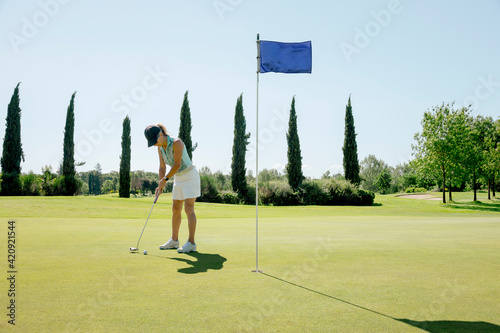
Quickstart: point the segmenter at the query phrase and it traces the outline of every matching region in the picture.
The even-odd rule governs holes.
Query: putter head
[[[131,251],[129,252],[134,252],[138,251],[138,248],[132,247],[131,246],[129,250]]]

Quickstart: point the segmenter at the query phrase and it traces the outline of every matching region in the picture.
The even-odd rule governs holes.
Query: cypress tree
[[[131,179],[130,175],[131,161],[131,132],[130,119],[127,114],[123,121],[122,142],[121,141],[122,152],[120,158],[120,171],[119,175],[120,179],[119,197],[126,198],[130,198],[130,185]]]
[[[20,164],[22,159],[24,162],[24,156],[21,141],[21,110],[19,105],[20,101],[19,94],[19,87],[20,83],[19,82],[15,89],[8,107],[6,121],[6,129],[3,144],[2,156],[0,161],[2,173],[1,195],[20,195],[22,191],[20,178],[21,168]]]
[[[94,177],[93,175],[94,171],[90,171],[88,175],[88,179],[89,195],[93,195],[94,193]]]
[[[63,187],[63,195],[74,195],[77,190],[77,181],[75,176],[76,172],[75,170],[74,149],[74,127],[75,123],[74,110],[74,100],[76,92],[72,96],[67,111],[65,128],[64,133],[63,163],[62,168],[62,175],[64,176]]]
[[[302,171],[302,161],[299,137],[298,134],[297,121],[297,117],[295,107],[295,97],[293,97],[291,105],[289,122],[289,126],[287,136],[288,152],[287,150],[288,162],[286,169],[289,184],[293,190],[297,190],[301,184],[304,177]]]
[[[101,194],[102,182],[102,170],[100,164],[98,163],[95,167],[95,169],[90,172],[89,177],[89,190],[90,194],[99,195]],[[92,190],[92,192],[90,192],[90,187]]]
[[[180,120],[179,137],[184,143],[191,161],[192,159],[192,152],[196,149],[197,145],[196,143],[193,147],[191,136],[192,125],[191,120],[191,116],[188,98],[188,91],[186,91],[184,97],[180,115]]]
[[[345,134],[343,150],[343,165],[344,169],[345,179],[356,185],[360,185],[360,178],[359,173],[360,171],[358,159],[357,150],[356,136],[350,96],[349,95],[348,103],[346,107],[345,120]]]
[[[250,133],[246,133],[246,120],[245,120],[242,102],[242,93],[237,100],[235,109],[234,126],[234,133],[231,170],[231,182],[233,190],[238,193],[243,197],[246,197],[248,192],[246,178],[246,156],[247,147],[249,143]]]

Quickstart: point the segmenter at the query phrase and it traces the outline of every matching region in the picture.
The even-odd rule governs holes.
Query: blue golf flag
[[[286,43],[270,41],[260,41],[260,73],[274,72],[279,73],[311,73],[312,69],[312,52],[311,41],[296,43]]]

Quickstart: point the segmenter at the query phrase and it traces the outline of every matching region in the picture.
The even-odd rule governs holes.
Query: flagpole
[[[259,171],[258,160],[259,138],[259,119],[258,115],[259,101],[259,76],[262,67],[263,73],[271,72],[282,73],[311,73],[312,65],[312,50],[310,41],[298,43],[284,43],[264,41],[265,57],[264,67],[262,66],[261,49],[261,43],[259,34],[257,34],[257,59],[256,106],[256,192],[255,196],[256,200],[256,269],[251,272],[262,273],[258,267],[258,218],[259,196],[259,187],[258,183]]]
[[[259,146],[258,137],[258,129],[259,119],[258,115],[259,97],[259,84],[260,62],[260,41],[259,34],[257,34],[257,68],[256,75],[257,73],[256,92],[256,198],[256,256],[256,269],[251,272],[261,273],[258,268],[258,216],[259,196],[259,192],[258,179],[259,175],[258,158],[258,144]]]

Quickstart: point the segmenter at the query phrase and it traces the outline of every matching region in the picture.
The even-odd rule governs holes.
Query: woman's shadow
[[[194,252],[190,252],[185,254],[193,258],[193,260],[189,259],[179,258],[170,258],[170,259],[179,261],[184,262],[192,266],[178,269],[179,273],[189,274],[193,274],[205,272],[209,270],[219,270],[223,268],[223,263],[228,260],[218,254],[213,254]]]

